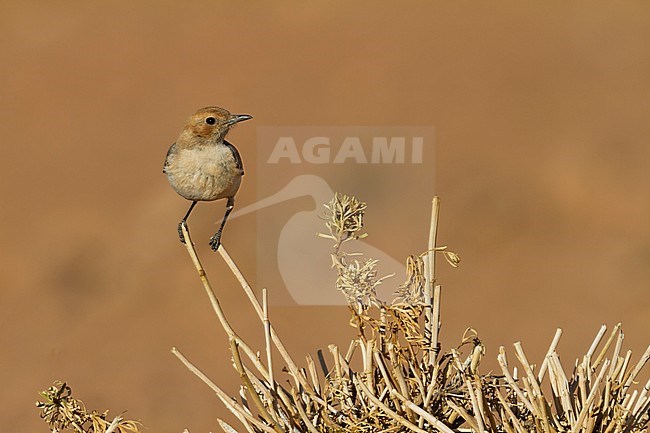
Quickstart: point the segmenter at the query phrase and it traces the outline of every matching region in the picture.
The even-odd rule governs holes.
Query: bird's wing
[[[170,161],[169,161],[171,156],[175,155],[177,152],[176,143],[175,143],[170,146],[170,147],[167,152],[164,163],[163,168],[163,173],[165,173]]]
[[[224,140],[224,144],[229,148],[232,153],[235,160],[236,165],[241,171],[243,176],[244,172],[243,163],[240,155],[238,151],[235,146],[228,142],[228,141]]]

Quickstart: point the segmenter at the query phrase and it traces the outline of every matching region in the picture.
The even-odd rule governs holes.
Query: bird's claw
[[[182,244],[186,244],[186,243],[183,231],[183,227],[185,226],[185,229],[188,230],[186,225],[185,221],[181,221],[178,225],[178,232],[180,241]]]
[[[209,244],[212,250],[212,251],[216,252],[219,248],[221,244],[220,240],[221,236],[221,232],[219,232],[210,238]]]

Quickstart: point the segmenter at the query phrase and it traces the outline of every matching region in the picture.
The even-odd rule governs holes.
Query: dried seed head
[[[377,271],[375,268],[378,260],[366,259],[362,262],[355,260],[348,264],[342,263],[336,283],[337,289],[343,293],[348,301],[348,303],[358,311],[364,310],[373,305],[378,306],[381,304],[376,295],[377,286],[381,284],[384,278],[377,279]]]
[[[443,255],[447,261],[451,266],[456,267],[458,266],[461,260],[459,256],[455,253],[451,251],[443,251]]]
[[[326,220],[326,225],[331,235],[320,235],[324,237],[330,237],[340,242],[348,239],[365,237],[360,233],[363,228],[363,221],[365,210],[367,206],[365,202],[361,202],[352,196],[336,193],[330,202],[324,205],[326,210],[322,218]]]
[[[393,302],[393,305],[399,304],[418,305],[424,302],[425,279],[424,272],[424,263],[422,257],[410,255],[407,259],[406,265],[407,279],[395,292],[397,296]]]

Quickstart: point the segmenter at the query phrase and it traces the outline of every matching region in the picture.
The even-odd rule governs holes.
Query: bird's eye
[[[212,125],[216,123],[216,119],[213,117],[207,117],[205,120],[206,123],[210,125]]]

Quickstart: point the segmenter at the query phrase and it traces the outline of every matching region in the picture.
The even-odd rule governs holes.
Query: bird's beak
[[[230,126],[240,122],[248,120],[252,118],[252,116],[244,114],[241,114],[237,115],[232,115],[226,123],[226,125]]]

